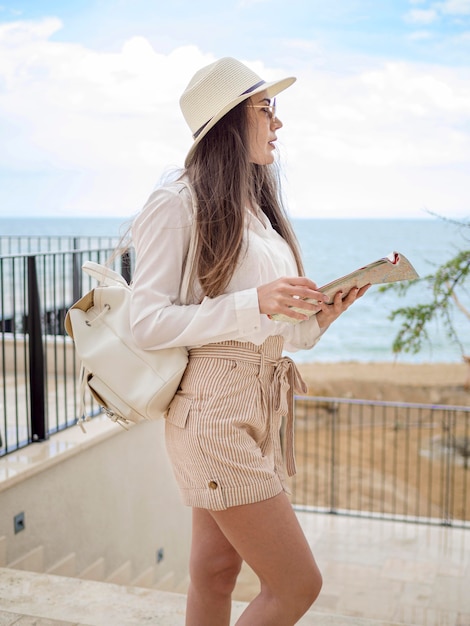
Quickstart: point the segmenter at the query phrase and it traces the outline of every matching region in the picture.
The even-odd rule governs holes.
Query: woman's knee
[[[221,595],[230,595],[233,591],[235,587],[237,579],[241,569],[242,561],[237,553],[234,551],[224,553],[202,561],[192,561],[190,565],[190,570],[191,584],[201,590],[208,589],[211,593]]]
[[[296,622],[308,611],[315,601],[320,593],[322,586],[322,576],[315,563],[311,568],[300,568],[296,574],[290,576],[283,581],[274,587],[262,584],[262,589],[279,607],[279,611],[284,615],[286,619],[292,620],[292,623]]]
[[[294,584],[290,586],[288,591],[289,601],[295,608],[298,613],[298,617],[302,616],[313,604],[319,595],[322,587],[323,582],[321,573],[316,565],[308,571],[303,573],[303,574]]]
[[[323,584],[322,574],[316,566],[312,571],[310,575],[304,582],[303,589],[303,593],[307,610],[313,604],[319,595]]]

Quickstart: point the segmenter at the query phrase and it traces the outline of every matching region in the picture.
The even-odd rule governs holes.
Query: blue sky
[[[278,98],[279,115],[284,123],[278,142],[285,175],[288,204],[292,215],[308,217],[427,217],[427,210],[453,217],[470,216],[470,0],[290,0],[246,0],[228,1],[160,0],[0,1],[0,215],[104,215],[129,216],[137,211],[167,166],[180,166],[190,144],[190,134],[178,109],[178,98],[194,71],[221,56],[236,56],[268,79],[296,74],[298,82]]]

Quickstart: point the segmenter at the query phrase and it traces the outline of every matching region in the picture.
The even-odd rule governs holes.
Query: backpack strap
[[[107,286],[128,286],[126,281],[120,274],[109,267],[102,265],[92,261],[85,261],[82,266],[82,270],[93,278],[97,280],[99,284]]]
[[[197,230],[196,226],[197,206],[197,201],[193,190],[190,184],[186,180],[178,181],[182,188],[186,188],[190,194],[191,200],[192,222],[192,226],[189,246],[184,265],[182,278],[181,282],[180,299],[181,304],[188,304],[188,300],[191,293],[191,285],[194,274],[194,263],[196,255],[197,243]]]

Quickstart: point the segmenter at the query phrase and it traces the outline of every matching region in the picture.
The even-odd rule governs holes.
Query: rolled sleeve
[[[312,315],[309,319],[296,324],[287,323],[290,327],[290,331],[285,331],[286,340],[285,345],[286,350],[293,352],[303,349],[304,350],[312,349],[317,344],[324,332],[319,326],[316,315]]]

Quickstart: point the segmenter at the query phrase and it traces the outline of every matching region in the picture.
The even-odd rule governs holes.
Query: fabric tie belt
[[[274,358],[267,355],[263,350],[257,351],[231,345],[228,341],[227,344],[211,344],[189,350],[189,358],[204,358],[231,359],[254,364],[259,366],[258,378],[261,379],[268,366],[274,368],[274,373],[271,384],[269,398],[269,405],[264,393],[262,393],[263,410],[270,413],[269,408],[278,417],[286,417],[285,465],[289,477],[295,475],[296,471],[294,448],[294,392],[307,394],[307,387],[300,374],[294,362],[288,357]]]

